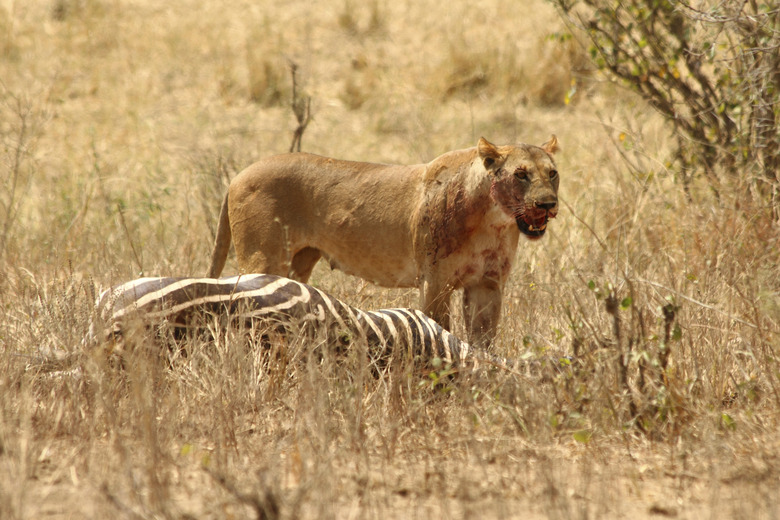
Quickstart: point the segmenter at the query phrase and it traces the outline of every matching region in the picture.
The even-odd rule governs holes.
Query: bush
[[[667,0],[551,0],[571,29],[584,32],[590,43],[590,55],[596,66],[614,80],[624,84],[644,98],[673,125],[676,136],[676,164],[683,188],[690,199],[690,183],[695,174],[701,172],[717,198],[721,198],[727,183],[736,188],[739,198],[771,207],[774,218],[778,218],[779,202],[777,169],[780,164],[780,135],[778,131],[778,114],[780,110],[780,13],[775,2],[718,2],[705,11]]]

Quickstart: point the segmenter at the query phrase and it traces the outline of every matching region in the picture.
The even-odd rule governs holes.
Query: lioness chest
[[[432,260],[427,268],[440,282],[456,289],[488,281],[493,281],[502,286],[510,274],[519,237],[519,232],[514,222],[505,213],[488,201],[479,212],[463,217],[467,224],[458,226],[457,244],[448,239],[449,248],[440,247],[434,237],[433,253],[428,255]],[[471,219],[473,225],[468,225]]]

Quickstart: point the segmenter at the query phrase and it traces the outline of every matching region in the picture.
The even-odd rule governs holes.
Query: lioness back
[[[255,163],[240,173],[231,183],[229,190],[229,216],[239,265],[242,271],[294,276],[302,281],[319,256],[325,257],[333,267],[385,286],[414,286],[416,278],[411,239],[411,220],[424,166],[401,166],[336,160],[310,154],[299,153],[274,156]],[[295,266],[296,255],[302,251],[309,254],[308,262],[303,266]]]

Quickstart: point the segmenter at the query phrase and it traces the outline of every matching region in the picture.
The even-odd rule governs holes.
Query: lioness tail
[[[228,210],[228,195],[226,192],[223,202],[220,213],[214,247],[211,260],[211,264],[207,276],[211,278],[218,278],[224,268],[229,250],[232,237],[230,226]]]

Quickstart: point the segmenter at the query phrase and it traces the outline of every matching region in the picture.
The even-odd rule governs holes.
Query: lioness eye
[[[558,175],[558,174],[557,170],[551,170],[549,174],[549,178],[552,180],[556,178]]]
[[[524,179],[528,177],[528,172],[522,168],[518,168],[515,172],[515,176],[520,179]]]

